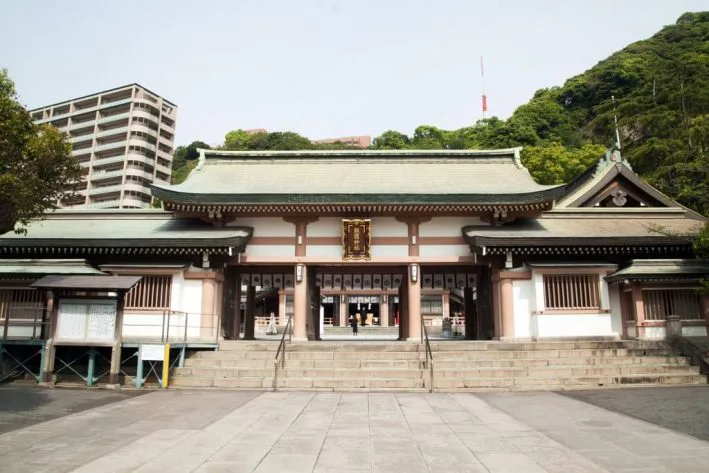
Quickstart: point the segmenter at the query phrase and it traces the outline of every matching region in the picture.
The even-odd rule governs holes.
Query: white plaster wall
[[[531,334],[539,338],[550,337],[598,336],[619,336],[619,332],[614,332],[611,321],[611,314],[560,314],[556,313],[552,315],[538,314],[533,315],[534,320],[532,324],[536,329],[536,333]]]
[[[609,285],[605,284],[608,289],[609,299],[609,306],[611,313],[611,322],[612,330],[617,333],[622,334],[622,321],[621,312],[620,293],[620,289],[618,285]]]
[[[664,339],[666,336],[666,332],[665,327],[644,327],[644,339]]]
[[[227,226],[248,226],[254,228],[253,237],[295,237],[295,225],[278,217],[241,217],[227,224]]]
[[[321,218],[318,220],[307,225],[307,237],[340,237],[342,233],[342,219],[338,218]]]
[[[309,257],[342,258],[342,247],[338,245],[308,245],[306,251],[306,255]]]
[[[420,225],[419,230],[419,237],[462,237],[462,227],[469,225],[485,225],[479,218],[469,217],[438,217],[431,220]]]
[[[182,293],[185,281],[184,277],[184,273],[178,273],[173,275],[172,282],[170,308],[175,309],[181,306],[182,297]]]
[[[707,327],[703,326],[682,326],[682,335],[691,337],[696,336],[707,336]]]
[[[537,272],[532,272],[532,278],[531,282],[533,289],[532,312],[540,312],[544,311],[544,292],[543,275]]]
[[[531,317],[531,311],[533,296],[533,285],[531,280],[513,280],[513,285],[512,289],[513,293],[514,334],[514,338],[528,338],[532,336]]]
[[[181,306],[180,310],[187,313],[188,335],[195,336],[200,334],[202,303],[202,280],[185,280],[183,286]],[[170,321],[171,329],[181,327],[184,333],[185,320],[184,322],[184,316],[178,314],[177,316],[172,316]]]
[[[134,339],[153,339],[160,340],[165,332],[165,327],[167,323],[167,317],[157,313],[129,312],[125,312],[123,317],[122,336],[125,342]]]
[[[372,225],[371,227],[372,237],[408,237],[408,229],[405,223],[396,221],[396,219],[392,217],[376,217],[372,219]]]
[[[408,245],[372,245],[372,258],[393,258],[408,257]]]
[[[439,257],[442,258],[446,258],[461,256],[471,256],[470,246],[466,245],[419,245],[419,253],[420,257],[429,258]]]
[[[259,257],[280,257],[293,258],[295,254],[295,245],[257,245],[247,244],[245,254],[246,256]]]
[[[34,336],[36,338],[41,334],[42,330],[41,324],[35,326],[34,331],[32,325],[17,325],[13,324],[11,319],[8,326],[7,336],[10,338],[14,337],[21,338],[30,338]]]
[[[628,325],[627,328],[627,333],[628,337],[633,338],[637,337],[636,333],[636,329],[635,325]]]

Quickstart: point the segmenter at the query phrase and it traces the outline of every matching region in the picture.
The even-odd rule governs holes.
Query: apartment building
[[[332,144],[337,142],[357,148],[365,149],[370,146],[372,141],[370,136],[346,136],[348,137],[327,138],[323,139],[311,140],[314,144]]]
[[[50,123],[68,135],[73,149],[72,153],[88,171],[86,178],[86,187],[80,190],[75,199],[59,203],[62,207],[79,208],[146,208],[151,206],[150,183],[169,184],[174,153],[175,122],[177,106],[138,84],[134,83],[120,87],[31,110],[31,115],[35,123]]]

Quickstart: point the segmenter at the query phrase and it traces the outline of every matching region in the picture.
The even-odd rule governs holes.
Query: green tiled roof
[[[4,247],[99,247],[122,248],[157,247],[228,247],[243,248],[254,230],[249,227],[215,227],[200,220],[174,219],[169,212],[136,212],[121,210],[115,210],[108,212],[57,212],[50,214],[43,220],[34,221],[28,226],[26,235],[10,232],[0,236],[0,250]]]
[[[468,226],[463,228],[463,235],[470,244],[476,246],[518,246],[526,244],[535,245],[550,245],[561,244],[567,246],[575,244],[648,244],[654,242],[690,242],[690,235],[697,233],[704,222],[686,218],[636,217],[608,216],[600,218],[585,214],[585,216],[544,218],[533,220],[520,220],[501,226]]]
[[[632,260],[628,266],[606,277],[609,282],[625,280],[659,280],[682,279],[701,279],[709,276],[709,261],[705,260],[687,259],[670,259],[666,260],[652,259],[645,260]]]
[[[88,265],[83,259],[0,259],[0,274],[7,275],[9,274],[22,276],[25,275],[41,275],[58,274],[67,275],[101,275],[105,273]]]
[[[497,204],[534,203],[550,201],[563,194],[563,186],[544,186],[536,183],[519,159],[519,148],[501,150],[481,151],[460,150],[350,151],[317,151],[239,152],[202,150],[199,164],[183,184],[175,185],[152,185],[153,195],[166,201],[205,204],[312,204],[349,203],[408,204],[485,203]]]

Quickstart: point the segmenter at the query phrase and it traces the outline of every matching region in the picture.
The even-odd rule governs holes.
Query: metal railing
[[[208,314],[189,313],[184,311],[170,310],[156,311],[151,313],[137,309],[126,309],[124,313],[124,319],[122,327],[122,341],[166,343],[217,343],[219,334],[219,317],[215,314],[209,314],[212,324],[206,325],[202,323],[203,316]],[[154,322],[146,321],[127,322],[128,317],[139,317],[145,319],[155,318]]]
[[[432,352],[428,335],[427,330],[422,317],[421,318],[421,344],[425,344],[425,353],[426,357],[424,363],[424,369],[428,368],[429,372],[429,392],[433,393],[434,387],[434,365]]]
[[[278,375],[279,363],[283,369],[285,366],[286,342],[286,335],[288,335],[288,343],[291,343],[292,337],[292,316],[289,315],[287,323],[283,332],[275,358],[274,363],[274,374],[273,389],[275,393],[278,388]]]

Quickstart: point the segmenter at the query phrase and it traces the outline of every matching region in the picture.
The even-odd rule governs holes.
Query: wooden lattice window
[[[11,288],[9,289],[0,289],[0,319],[4,319],[9,316],[11,320],[31,320],[42,319],[42,312],[45,306],[46,296],[44,291],[31,288]]]
[[[125,295],[125,309],[170,309],[172,282],[172,276],[168,275],[155,276],[151,275],[149,276],[143,276],[140,282]]]
[[[568,274],[558,275],[550,275],[543,275],[544,293],[544,302],[545,310],[600,310],[599,278],[597,274],[590,274],[572,275]]]
[[[668,315],[678,315],[682,320],[702,319],[700,300],[697,291],[692,289],[642,289],[645,316],[646,320],[665,320]]]

